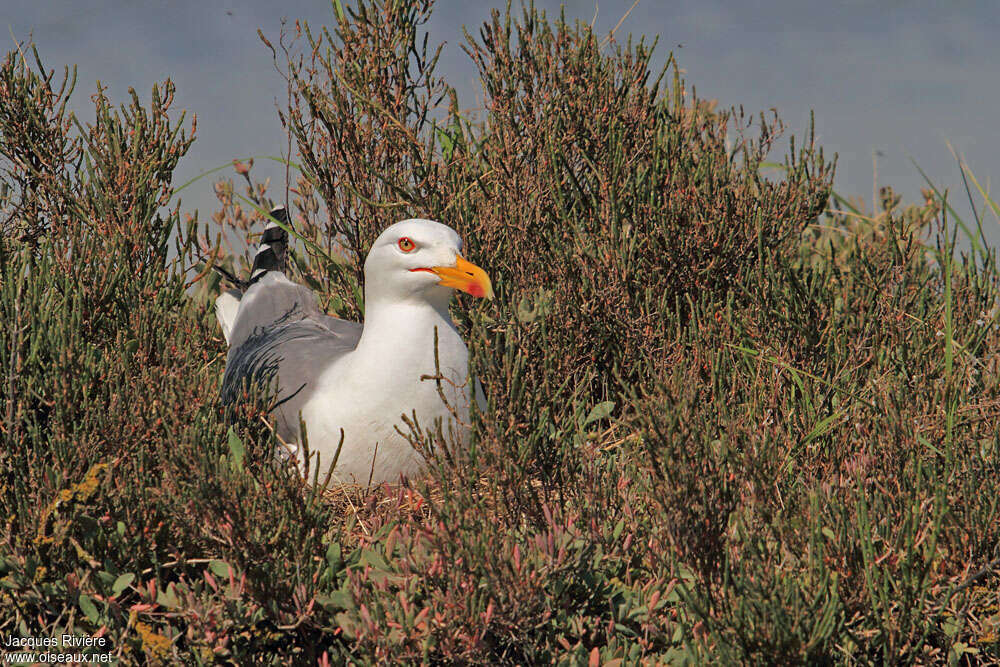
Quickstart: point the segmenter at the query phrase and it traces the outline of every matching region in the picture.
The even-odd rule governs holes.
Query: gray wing
[[[298,439],[299,412],[315,391],[315,383],[321,373],[338,358],[354,350],[361,335],[363,325],[327,316],[318,308],[316,296],[311,290],[291,282],[278,272],[271,272],[249,288],[242,298],[232,329],[231,343],[221,390],[221,401],[227,405],[236,402],[250,385],[272,390],[279,435],[290,443]]]

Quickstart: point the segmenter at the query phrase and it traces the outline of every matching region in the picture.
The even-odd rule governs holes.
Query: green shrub
[[[428,451],[429,474],[396,488],[322,490],[272,462],[266,395],[225,412],[216,399],[225,351],[210,304],[220,285],[207,263],[246,270],[245,245],[220,243],[220,230],[252,242],[274,194],[253,179],[252,163],[235,165],[244,185],[216,184],[221,209],[206,223],[183,216],[170,179],[195,135],[173,114],[170,82],[117,108],[98,90],[93,124],[80,124],[65,109],[73,86],[13,51],[0,68],[0,205],[0,321],[0,509],[0,628],[32,636],[104,632],[123,661],[204,663],[449,662],[486,664],[954,662],[998,659],[998,350],[996,257],[979,245],[975,258],[957,254],[947,202],[929,190],[925,204],[903,208],[892,190],[883,191],[881,211],[827,210],[834,168],[811,139],[789,149],[780,172],[768,171],[782,128],[778,118],[721,111],[690,93],[671,57],[662,72],[651,72],[651,44],[600,40],[588,27],[535,11],[495,13],[464,46],[484,81],[485,108],[470,115],[434,69],[439,54],[421,33],[431,5],[362,0],[347,11],[336,1],[334,28],[301,27],[279,42],[291,101],[280,117],[299,154],[288,192],[300,237],[292,252],[293,276],[319,291],[331,313],[361,317],[364,251],[384,226],[411,215],[441,219],[463,234],[469,259],[490,270],[498,298],[488,303],[460,301],[454,311],[489,399],[467,448],[416,426],[411,437]]]

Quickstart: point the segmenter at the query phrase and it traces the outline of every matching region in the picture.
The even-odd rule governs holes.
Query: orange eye
[[[406,237],[401,237],[398,242],[398,246],[402,252],[410,252],[416,248],[415,244],[410,238]]]

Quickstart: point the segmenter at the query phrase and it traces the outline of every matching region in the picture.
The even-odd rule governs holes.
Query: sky
[[[792,133],[802,136],[813,110],[818,145],[839,156],[835,189],[844,196],[860,196],[870,203],[874,185],[892,185],[909,201],[918,201],[923,180],[912,159],[938,184],[964,193],[950,145],[963,157],[983,184],[1000,174],[1000,131],[997,127],[1000,92],[1000,9],[994,0],[935,2],[923,0],[678,0],[673,2],[639,0],[616,34],[659,36],[659,63],[673,50],[688,82],[703,99],[716,99],[721,107],[742,106],[748,112],[776,109]],[[313,28],[334,22],[331,4],[325,0],[75,0],[1,0],[4,52],[14,48],[14,40],[33,39],[48,68],[77,64],[78,80],[73,106],[82,120],[94,119],[89,97],[100,79],[114,101],[125,101],[130,85],[147,101],[153,84],[170,76],[177,86],[175,108],[198,114],[197,140],[174,174],[177,184],[238,157],[281,154],[287,143],[275,110],[286,88],[256,30],[276,41],[283,18],[307,20]],[[439,70],[457,90],[463,107],[473,106],[483,97],[474,66],[461,48],[464,25],[473,36],[499,0],[439,0],[428,28],[432,41],[446,43]],[[572,0],[562,3],[568,17],[595,23],[598,32],[605,35],[625,14],[633,0]],[[216,208],[211,179],[205,178],[184,191],[182,208],[206,218]],[[283,180],[283,169],[258,163],[253,174]],[[985,224],[991,244],[1000,243],[1000,224],[994,219]],[[559,12],[559,1],[537,0],[535,5],[553,14]]]

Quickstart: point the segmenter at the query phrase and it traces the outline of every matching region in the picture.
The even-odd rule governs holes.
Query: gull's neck
[[[362,334],[355,351],[361,354],[391,355],[386,358],[406,358],[411,351],[416,359],[425,360],[429,354],[433,360],[434,331],[436,327],[438,334],[438,348],[443,360],[444,351],[451,348],[453,339],[460,338],[449,313],[447,301],[436,303],[424,300],[388,301],[376,299],[367,304]]]

